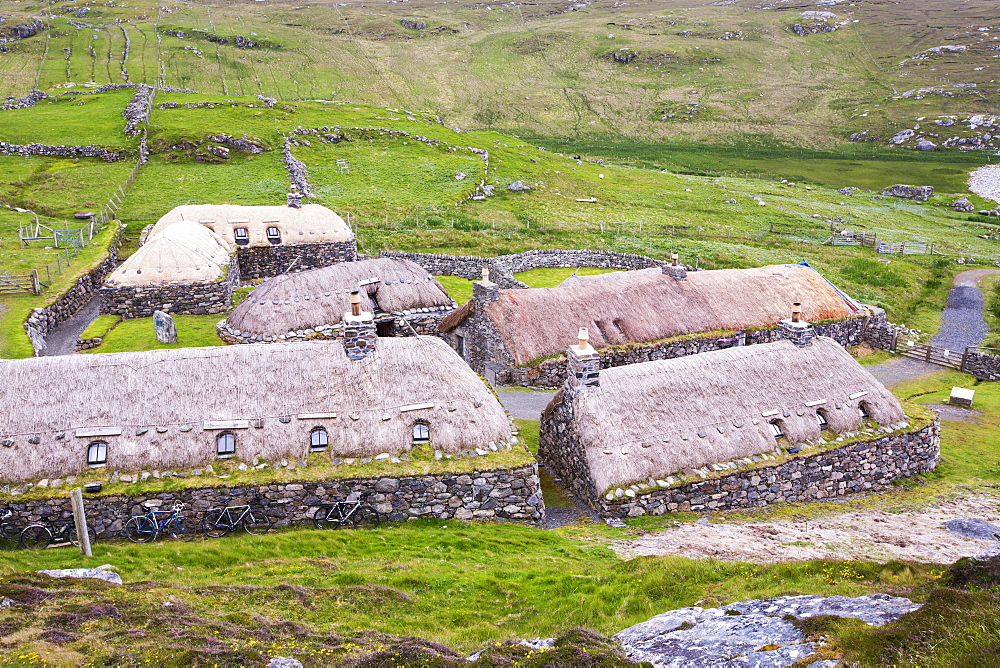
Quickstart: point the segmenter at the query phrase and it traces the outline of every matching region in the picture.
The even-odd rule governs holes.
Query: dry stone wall
[[[330,243],[314,243],[261,246],[242,246],[237,248],[236,255],[242,280],[249,280],[272,277],[291,271],[300,271],[328,266],[338,263],[357,260],[356,240],[347,241]]]
[[[962,371],[973,375],[977,380],[984,381],[996,381],[1000,380],[1000,355],[991,354],[987,352],[972,349],[966,350]]]
[[[129,157],[127,151],[113,151],[97,146],[90,145],[82,146],[47,145],[36,143],[21,145],[0,141],[0,154],[15,154],[25,156],[68,157],[93,157],[108,162],[115,162],[124,160]]]
[[[536,463],[519,468],[428,475],[349,479],[318,482],[294,482],[232,487],[211,486],[133,495],[98,495],[85,498],[88,521],[99,535],[116,535],[130,516],[147,512],[151,508],[166,510],[179,501],[187,505],[187,515],[197,520],[208,509],[229,504],[235,505],[261,499],[273,524],[279,526],[309,522],[317,506],[356,498],[358,494],[369,494],[366,503],[374,507],[383,521],[400,522],[418,518],[500,520],[527,522],[537,522],[543,518],[544,506]],[[12,521],[21,525],[39,520],[44,515],[65,519],[72,518],[70,503],[67,499],[11,501],[3,505],[14,513]]]
[[[68,319],[93,297],[117,263],[118,251],[121,241],[120,232],[110,244],[108,256],[95,267],[79,278],[73,286],[47,307],[33,309],[23,326],[32,344],[36,356],[46,347],[45,337],[61,323]]]
[[[299,341],[320,339],[325,340],[343,339],[343,327],[341,323],[326,324],[302,330],[291,331],[279,336],[256,334],[235,329],[224,320],[217,324],[217,336],[228,344],[243,344]],[[404,312],[387,316],[376,314],[376,324],[386,323],[388,330],[387,336],[400,337],[419,335],[439,336],[439,321],[454,309],[450,307],[436,307],[416,310],[417,312]]]

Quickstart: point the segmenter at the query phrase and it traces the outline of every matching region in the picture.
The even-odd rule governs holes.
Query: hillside
[[[86,82],[155,84],[228,95],[265,95],[282,101],[325,99],[429,110],[450,126],[496,130],[514,134],[626,142],[691,142],[743,146],[832,148],[859,132],[882,147],[901,131],[922,124],[901,145],[913,148],[921,139],[956,149],[995,147],[968,119],[998,113],[998,27],[994,2],[933,0],[917,2],[801,0],[644,0],[639,2],[544,0],[528,4],[440,3],[427,0],[380,3],[362,1],[248,2],[224,0],[193,3],[135,0],[119,3],[25,1],[6,4],[0,20],[0,95],[22,96],[33,87],[80,86]],[[958,138],[982,142],[958,145]]]

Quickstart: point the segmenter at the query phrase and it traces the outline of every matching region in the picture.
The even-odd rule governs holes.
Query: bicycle
[[[207,535],[214,538],[219,538],[240,527],[249,535],[263,535],[271,528],[271,522],[261,507],[254,508],[252,504],[245,505],[231,506],[210,509],[203,518],[200,529]],[[257,505],[261,505],[258,498]]]
[[[78,547],[80,543],[78,539],[75,522],[72,520],[66,521],[57,526],[51,515],[44,515],[39,522],[28,525],[21,533],[22,544],[29,549],[34,549],[71,544]],[[86,528],[91,545],[96,542],[96,531],[88,524]]]
[[[131,542],[144,543],[153,541],[163,533],[169,533],[172,539],[182,542],[190,542],[195,536],[194,522],[181,522],[185,518],[181,514],[185,507],[185,503],[177,503],[168,511],[150,510],[144,515],[131,517],[125,525],[123,531],[125,535]]]
[[[20,545],[21,538],[19,529],[13,523],[8,521],[13,516],[13,512],[8,509],[0,510],[0,550],[7,551],[17,549]]]
[[[369,505],[363,505],[367,499],[369,493],[359,494],[355,501],[339,501],[329,505],[322,505],[313,513],[313,520],[316,527],[322,529],[355,528],[374,529],[379,526],[379,517],[377,511]]]

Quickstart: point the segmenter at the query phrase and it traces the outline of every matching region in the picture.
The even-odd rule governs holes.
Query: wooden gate
[[[894,352],[906,357],[919,360],[928,363],[961,371],[964,365],[965,351],[954,351],[926,344],[908,342],[897,342],[894,346]]]
[[[33,270],[31,274],[23,275],[4,275],[0,274],[0,294],[33,293],[37,295],[41,293],[41,285],[39,280],[37,271]]]

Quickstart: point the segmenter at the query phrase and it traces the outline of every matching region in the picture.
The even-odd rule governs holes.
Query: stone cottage
[[[179,221],[190,221],[205,226],[234,248],[242,280],[265,278],[289,272],[327,266],[335,263],[355,260],[357,256],[355,235],[345,221],[338,215],[326,207],[316,204],[301,205],[298,193],[289,193],[289,206],[193,205],[185,205],[176,207],[163,216],[152,228],[150,237]]]
[[[343,341],[171,349],[131,353],[62,356],[0,361],[0,389],[9,402],[33,407],[30,411],[6,411],[0,418],[0,482],[18,482],[74,475],[95,467],[121,472],[200,468],[221,458],[253,463],[254,457],[273,462],[286,459],[389,457],[408,454],[447,458],[477,453],[487,470],[491,452],[508,449],[513,441],[509,417],[492,393],[447,344],[436,337],[376,338],[372,315],[359,310],[345,315]]]
[[[542,414],[538,461],[597,511],[611,516],[657,514],[673,510],[701,510],[757,506],[776,501],[800,501],[865,491],[888,484],[892,479],[929,470],[937,464],[939,443],[936,419],[910,420],[897,400],[832,338],[814,337],[812,326],[802,321],[784,321],[779,329],[787,340],[601,370],[599,355],[582,329],[578,342],[568,348],[569,370],[565,383]]]
[[[436,279],[420,266],[408,260],[380,258],[338,264],[306,271],[286,274],[269,279],[256,289],[218,327],[219,337],[230,343],[270,342],[303,339],[339,338],[343,334],[339,316],[349,308],[351,292],[357,292],[362,311],[373,314],[378,336],[410,336],[418,334],[438,334],[438,321],[457,306]]]
[[[871,319],[885,320],[883,311],[854,303],[808,265],[775,265],[762,268],[688,271],[680,264],[667,264],[663,267],[591,276],[575,276],[558,287],[534,289],[501,289],[487,278],[474,284],[474,298],[442,320],[439,326],[444,336],[475,370],[496,384],[558,387],[566,375],[565,351],[577,326],[585,326],[593,333],[592,344],[599,352],[602,368],[680,356],[721,348],[771,341],[774,337],[774,323],[787,314],[787,305],[796,301],[804,304],[803,318],[819,323],[820,332],[848,345],[860,342],[862,332]]]
[[[166,309],[175,314],[209,314],[228,310],[233,289],[239,284],[239,272],[229,244],[209,229],[192,221],[180,221],[149,237],[145,243],[110,274],[101,290],[103,312],[130,318],[148,317],[157,309]]]

